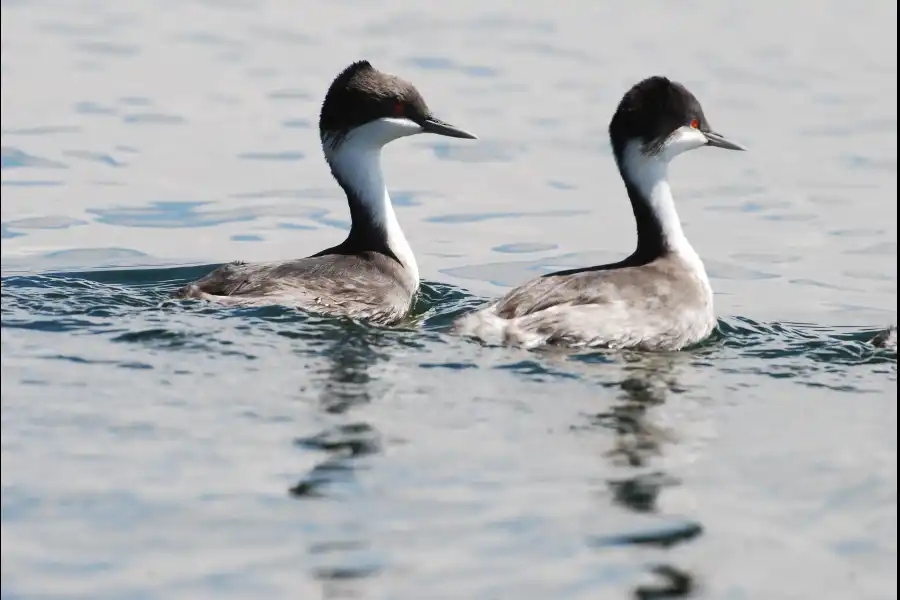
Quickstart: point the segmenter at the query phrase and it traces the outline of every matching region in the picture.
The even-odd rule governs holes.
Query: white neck
[[[633,141],[626,145],[622,158],[623,175],[636,187],[642,199],[633,199],[632,202],[644,200],[660,226],[663,246],[683,261],[706,291],[710,307],[713,301],[712,289],[703,262],[690,243],[685,235],[676,209],[675,202],[668,180],[668,164],[672,157],[684,151],[670,142],[669,147],[656,154],[644,154],[640,143]]]
[[[622,157],[622,165],[623,173],[634,186],[647,204],[660,226],[664,244],[669,250],[686,258],[700,260],[684,233],[668,180],[668,158],[665,154],[649,155],[644,153],[639,142],[633,141],[627,144]]]
[[[367,215],[372,221],[373,229],[383,231],[386,238],[385,243],[418,283],[419,279],[418,267],[413,253],[396,217],[384,179],[381,167],[381,151],[384,144],[385,128],[392,126],[381,121],[375,121],[352,131],[338,144],[337,148],[332,148],[328,137],[322,141],[326,159],[336,177],[356,192],[356,198],[362,203]]]

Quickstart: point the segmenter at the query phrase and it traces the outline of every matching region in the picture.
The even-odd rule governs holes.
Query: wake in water
[[[885,401],[885,390],[896,377],[896,354],[872,345],[877,329],[843,328],[800,323],[763,323],[744,318],[721,319],[713,336],[696,347],[676,353],[530,351],[483,347],[481,343],[446,334],[455,318],[485,301],[456,287],[437,283],[423,283],[410,318],[398,327],[379,327],[343,318],[310,314],[283,306],[231,307],[191,300],[170,300],[169,293],[211,267],[193,267],[117,270],[3,277],[2,322],[4,361],[22,369],[12,377],[23,387],[56,382],[64,389],[74,371],[89,395],[75,398],[88,407],[95,392],[116,398],[136,393],[141,403],[129,406],[128,419],[147,405],[151,411],[188,404],[181,427],[206,414],[215,423],[240,407],[255,424],[290,423],[281,430],[312,429],[292,439],[304,462],[289,482],[288,494],[299,502],[335,499],[348,510],[369,498],[354,486],[359,473],[375,464],[399,471],[408,482],[408,464],[400,468],[383,448],[394,443],[359,407],[380,411],[382,421],[394,423],[427,451],[418,427],[432,415],[435,431],[454,426],[452,417],[468,424],[478,407],[489,407],[490,429],[503,435],[523,389],[530,389],[527,424],[541,430],[557,415],[555,430],[577,438],[585,432],[609,448],[597,473],[592,459],[589,479],[602,476],[616,510],[640,516],[634,522],[617,520],[586,537],[587,546],[599,553],[652,547],[660,563],[649,566],[654,580],[635,589],[635,597],[673,597],[686,594],[695,586],[693,573],[665,554],[678,544],[691,544],[705,532],[702,518],[669,514],[657,503],[664,490],[681,484],[655,460],[673,446],[671,430],[660,424],[651,409],[667,404],[677,413],[696,396],[682,394],[698,378],[701,398],[709,390],[727,403],[727,390],[752,386],[781,391],[774,378],[812,389],[807,394],[817,397],[824,388]],[[428,472],[456,450],[438,437],[435,463],[415,452],[412,461]],[[531,467],[521,437],[511,435],[506,450]],[[574,417],[565,397],[585,388],[588,399]],[[217,452],[231,444],[229,428],[224,440],[208,442]],[[166,418],[154,416],[141,425],[151,431]],[[463,414],[433,412],[433,405],[458,408]],[[102,424],[104,404],[98,402],[94,416]],[[274,434],[262,427],[246,427],[264,437]],[[791,392],[775,399],[790,405]],[[188,438],[189,452],[195,452],[196,439]],[[458,375],[459,370],[474,370],[471,377]],[[302,411],[312,405],[321,415]],[[713,388],[708,380],[725,380]]]
[[[208,342],[198,321],[182,318],[191,315],[220,322],[224,319],[253,319],[255,329],[282,336],[322,337],[351,328],[379,330],[409,344],[411,333],[434,341],[444,335],[456,317],[482,304],[485,300],[453,286],[437,283],[424,283],[409,318],[396,328],[385,330],[346,319],[309,314],[282,306],[227,308],[200,302],[168,299],[171,292],[210,269],[210,264],[188,267],[111,270],[3,277],[2,282],[2,327],[116,336],[116,340],[159,344],[168,339],[170,345],[187,348],[204,346]],[[763,323],[740,317],[720,319],[714,335],[689,351],[700,357],[708,358],[736,353],[740,357],[769,359],[802,358],[825,364],[854,364],[896,362],[896,327],[854,328],[783,322]],[[582,361],[605,353],[593,351],[570,354]],[[227,351],[241,352],[239,343],[235,340]],[[221,347],[213,342],[209,349]]]

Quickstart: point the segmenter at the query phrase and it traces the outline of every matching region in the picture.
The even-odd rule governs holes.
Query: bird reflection
[[[326,454],[325,458],[304,475],[288,492],[294,497],[308,501],[338,499],[354,481],[360,460],[381,452],[381,436],[370,424],[352,417],[354,408],[371,402],[377,381],[371,374],[372,367],[388,357],[378,350],[382,343],[382,333],[349,326],[340,329],[334,337],[326,342],[323,354],[328,362],[322,373],[324,380],[313,375],[313,381],[322,381],[316,400],[323,411],[342,421],[338,424],[313,435],[294,440],[297,447]],[[347,529],[336,535],[342,539],[319,541],[310,546],[310,555],[319,566],[312,569],[312,576],[322,584],[322,597],[330,599],[358,597],[360,582],[380,572],[379,566],[359,557],[366,554],[370,545],[365,539],[365,524],[361,522],[352,536],[362,538],[347,540]]]
[[[380,361],[387,359],[386,354],[378,351],[379,337],[378,332],[353,328],[345,331],[327,346],[325,354],[328,360],[323,388],[318,401],[324,410],[332,414],[344,413],[355,406],[369,403],[371,399],[373,379],[370,374],[370,368]]]
[[[318,402],[327,414],[350,416],[353,408],[371,401],[373,381],[369,370],[378,362],[386,359],[385,355],[377,350],[378,332],[370,332],[349,326],[327,342],[324,353],[328,361]],[[314,435],[295,440],[295,444],[303,449],[327,452],[327,458],[290,490],[293,495],[299,497],[321,496],[325,486],[339,479],[347,480],[352,478],[355,462],[360,458],[380,451],[380,437],[373,427],[367,423],[349,420]]]
[[[606,455],[614,465],[643,471],[628,477],[609,480],[607,484],[615,502],[631,511],[644,514],[657,512],[657,502],[662,489],[679,484],[677,479],[661,471],[645,472],[654,459],[661,455],[666,444],[673,441],[673,436],[665,429],[653,423],[649,417],[651,410],[665,402],[668,395],[679,391],[675,375],[677,357],[670,355],[639,355],[626,366],[628,376],[618,384],[621,388],[620,401],[609,410],[593,416],[594,424],[611,430],[615,433],[614,446]],[[651,531],[613,536],[593,541],[595,547],[614,545],[645,545],[668,548],[695,538],[702,533],[702,525],[688,521],[657,528]],[[695,590],[694,578],[691,574],[670,564],[660,564],[650,568],[658,582],[652,585],[642,585],[635,589],[635,597],[643,599],[688,597]]]

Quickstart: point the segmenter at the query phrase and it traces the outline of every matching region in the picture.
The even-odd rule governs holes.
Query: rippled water
[[[161,1],[2,1],[2,598],[659,598],[896,598],[896,356],[866,343],[877,329],[896,320],[896,3],[687,2],[643,4],[468,2],[428,6],[413,2]],[[687,232],[708,264],[721,321],[713,340],[679,354],[528,352],[480,345],[445,334],[452,317],[536,273],[619,258],[634,244],[630,210],[613,166],[604,129],[617,100],[630,84],[651,73],[667,73],[695,90],[715,128],[752,149],[740,155],[699,150],[673,165],[675,190]],[[316,146],[316,115],[321,96],[337,70],[361,56],[414,81],[437,114],[480,135],[477,144],[420,137],[392,144],[386,156],[388,181],[426,282],[412,321],[397,329],[374,328],[277,308],[230,309],[164,300],[168,292],[226,259],[264,260],[303,256],[340,240],[349,216]]]

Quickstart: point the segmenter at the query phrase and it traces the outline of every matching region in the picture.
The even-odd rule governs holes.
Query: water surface
[[[660,598],[896,598],[896,356],[866,344],[877,328],[896,320],[896,4],[827,2],[810,11],[799,4],[696,1],[623,5],[462,2],[427,7],[411,2],[337,2],[303,6],[280,0],[77,2],[14,0],[2,4],[2,598]],[[445,333],[453,316],[540,272],[620,258],[634,245],[632,216],[609,152],[605,126],[620,96],[634,81],[659,72],[683,81],[698,95],[713,126],[752,149],[743,154],[700,150],[673,164],[673,183],[686,230],[708,265],[721,321],[712,340],[676,354],[528,352],[483,346]],[[477,144],[423,136],[391,144],[384,161],[397,210],[426,280],[411,323],[388,330],[276,308],[234,309],[164,301],[168,292],[227,259],[270,260],[306,255],[341,240],[350,218],[317,148],[316,120],[321,97],[337,70],[360,57],[413,80],[437,114],[480,135]]]

